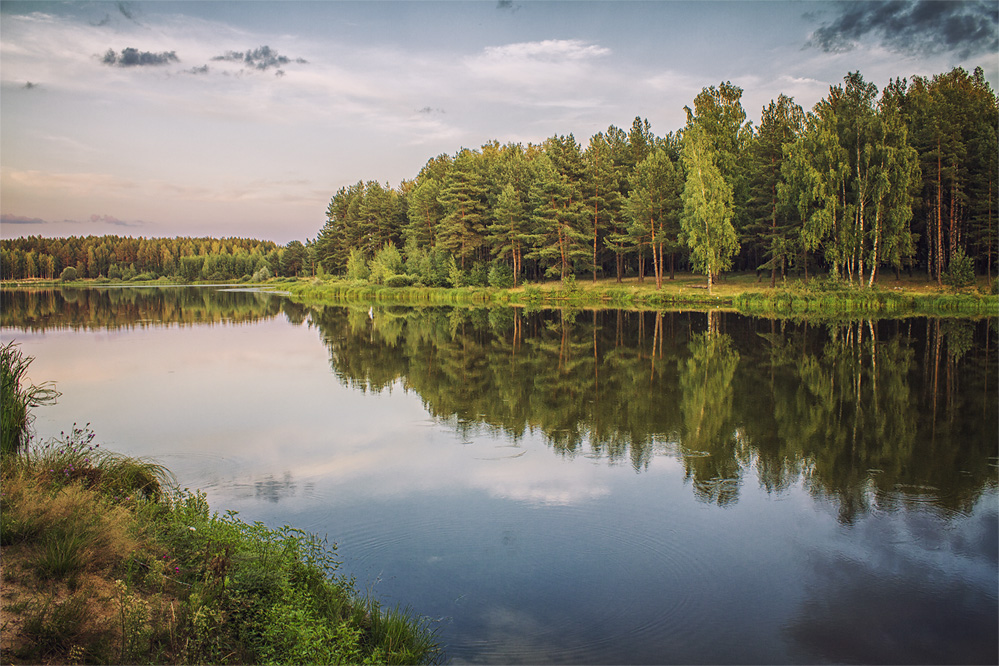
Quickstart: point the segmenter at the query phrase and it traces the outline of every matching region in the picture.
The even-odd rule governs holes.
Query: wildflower
[[[196,531],[196,528],[190,525],[189,530],[193,532]]]

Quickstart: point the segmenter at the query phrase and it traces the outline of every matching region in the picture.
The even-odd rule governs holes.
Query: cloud
[[[243,64],[247,68],[265,71],[271,68],[278,68],[278,76],[285,74],[280,68],[292,63],[301,64],[308,64],[307,60],[300,58],[292,59],[279,53],[265,45],[249,51],[228,51],[222,55],[212,58],[213,61],[235,62]]]
[[[497,0],[497,9],[502,11],[506,11],[515,12],[519,10],[522,6],[522,5],[515,3],[511,0]]]
[[[5,213],[0,216],[0,224],[25,225],[47,224],[47,222],[40,218],[33,218]]]
[[[133,13],[131,9],[126,2],[118,2],[117,7],[120,13],[126,18],[137,23],[138,23],[134,17]]]
[[[158,66],[180,61],[175,51],[156,53],[145,51],[140,51],[131,47],[126,47],[119,55],[112,49],[108,49],[101,62],[106,65],[123,67],[144,66]]]
[[[426,106],[418,110],[418,113],[426,115],[437,114],[444,114],[446,113],[443,109],[435,107]]]
[[[553,62],[576,61],[609,54],[611,49],[573,39],[574,40],[547,40],[532,42],[523,42],[494,47],[485,47],[484,54],[486,59],[497,61],[518,61],[529,60],[537,62]]]
[[[559,105],[559,100],[566,99],[578,100],[580,90],[592,88],[582,86],[584,82],[596,84],[598,76],[596,61],[611,53],[610,49],[575,39],[522,42],[484,48],[481,52],[465,61],[468,72],[481,83],[489,84],[493,95],[500,98],[508,98],[514,94],[519,94],[521,103],[533,103],[539,100]],[[509,91],[498,88],[495,84],[509,86]]]
[[[105,214],[105,215],[92,214],[88,220],[92,223],[105,223],[113,226],[128,227],[139,227],[145,223],[141,221],[127,222],[119,219],[113,216]]]
[[[955,2],[948,0],[894,0],[887,2],[861,2],[837,4],[840,14],[814,31],[806,45],[831,53],[853,50],[863,38],[874,37],[885,47],[897,53],[916,54],[933,54],[943,52],[955,52],[961,58],[999,50],[999,13],[994,2]]]
[[[185,74],[186,73],[197,75],[203,75],[209,73],[209,66],[206,64],[199,67],[194,67],[188,70],[185,70]]]
[[[27,90],[33,89],[39,87],[39,84],[34,83],[30,81],[27,81],[23,87],[25,89],[29,89]]]

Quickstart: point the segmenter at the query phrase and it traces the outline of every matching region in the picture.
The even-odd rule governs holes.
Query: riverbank
[[[382,608],[377,601],[358,592],[352,580],[339,573],[335,546],[322,538],[288,526],[274,529],[241,521],[236,514],[212,512],[203,493],[177,490],[170,471],[154,462],[103,451],[88,428],[74,428],[52,443],[31,443],[26,429],[4,436],[0,509],[0,577],[3,581],[1,648],[5,663],[55,664],[320,663],[436,663],[443,657],[428,623],[405,611]],[[3,361],[3,420],[6,424],[31,390],[20,383],[28,362],[13,345],[6,345]]]
[[[708,294],[703,276],[679,272],[673,280],[665,279],[660,290],[653,279],[626,278],[620,283],[613,279],[579,280],[565,288],[559,281],[533,283],[511,288],[475,287],[393,287],[335,278],[276,278],[261,282],[242,281],[225,285],[280,291],[306,305],[357,303],[417,305],[509,305],[544,308],[560,307],[658,310],[665,309],[723,309],[756,316],[793,317],[888,316],[999,316],[999,296],[994,293],[997,281],[980,276],[974,285],[961,289],[940,286],[924,277],[883,277],[871,288],[821,276],[808,279],[789,279],[772,288],[753,273],[725,274]],[[216,284],[209,282],[182,282],[161,278],[154,281],[89,280],[69,282],[38,280],[0,283],[5,287],[127,287]]]
[[[297,301],[310,305],[351,302],[421,305],[479,305],[498,304],[531,307],[557,307],[647,309],[725,309],[756,316],[891,316],[926,315],[999,316],[999,296],[986,293],[990,287],[983,277],[976,286],[961,290],[947,289],[917,278],[881,280],[872,290],[822,278],[789,281],[775,288],[757,280],[754,274],[731,275],[718,282],[708,294],[702,275],[678,274],[674,280],[664,280],[663,289],[657,289],[652,279],[640,282],[634,277],[617,284],[616,280],[579,281],[565,289],[558,281],[526,285],[509,289],[484,287],[442,288],[418,287],[391,287],[346,281],[301,280],[280,285]]]

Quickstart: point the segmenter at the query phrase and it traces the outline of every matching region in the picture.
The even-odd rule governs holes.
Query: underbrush
[[[32,443],[26,427],[22,446],[0,458],[0,566],[3,584],[0,647],[6,663],[82,664],[293,663],[435,663],[443,659],[431,625],[405,611],[381,608],[378,602],[357,592],[353,581],[340,574],[334,546],[319,537],[288,526],[276,529],[240,520],[233,511],[222,515],[211,511],[204,494],[176,490],[170,471],[157,463],[101,450],[88,427],[73,427],[69,433],[49,443]],[[10,417],[5,401],[2,419]]]

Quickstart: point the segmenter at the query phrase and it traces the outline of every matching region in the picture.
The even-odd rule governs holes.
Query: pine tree
[[[624,205],[627,215],[632,222],[631,229],[634,237],[643,239],[652,250],[653,266],[657,288],[661,289],[665,269],[664,250],[671,249],[677,243],[679,214],[681,205],[682,179],[663,147],[658,147],[639,163],[632,178],[632,189]]]
[[[438,200],[443,209],[444,215],[439,226],[437,242],[445,250],[458,257],[461,269],[465,271],[466,263],[475,257],[484,242],[485,229],[484,210],[484,187],[478,170],[477,153],[464,149],[458,153],[443,179]]]

